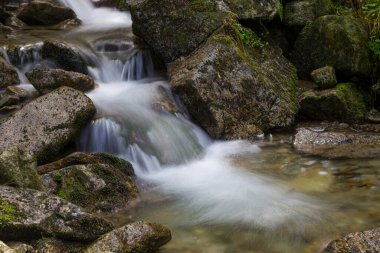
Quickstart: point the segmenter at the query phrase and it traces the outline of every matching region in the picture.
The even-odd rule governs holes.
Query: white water
[[[304,195],[291,192],[279,185],[278,181],[258,174],[246,171],[234,165],[232,157],[243,154],[253,157],[261,150],[255,145],[246,141],[214,142],[198,127],[188,120],[187,115],[183,113],[175,114],[169,113],[162,104],[166,102],[176,103],[175,97],[170,92],[169,83],[154,72],[152,60],[146,53],[132,48],[132,50],[115,52],[118,57],[108,58],[106,52],[97,51],[97,66],[90,68],[90,73],[99,84],[98,88],[88,94],[95,104],[98,111],[97,117],[84,131],[78,141],[78,148],[83,151],[111,152],[132,162],[137,176],[159,191],[177,201],[193,213],[192,223],[200,223],[245,225],[267,229],[274,229],[279,226],[290,224],[301,231],[303,227],[319,219],[320,203]],[[122,26],[130,26],[129,15],[109,9],[96,9],[86,0],[65,0],[66,4],[72,7],[84,22],[84,30],[93,29],[100,32],[106,27],[116,29]]]
[[[130,27],[132,23],[129,13],[119,11],[104,7],[100,8],[96,8],[89,0],[60,0],[60,2],[68,6],[74,10],[78,17],[84,23],[81,30],[94,31],[98,31],[111,29],[122,28]]]

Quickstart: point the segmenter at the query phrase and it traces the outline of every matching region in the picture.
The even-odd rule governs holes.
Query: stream
[[[9,39],[16,44],[28,44],[21,50],[19,71],[23,81],[22,86],[31,88],[24,74],[38,64],[50,67],[55,66],[40,57],[37,44],[46,39],[62,40],[75,47],[89,62],[88,72],[96,80],[97,88],[87,94],[97,107],[97,116],[83,131],[77,142],[77,150],[88,152],[110,152],[131,162],[134,167],[140,192],[140,199],[135,205],[116,214],[103,214],[118,225],[141,219],[157,222],[169,227],[172,232],[172,241],[160,249],[159,253],[193,253],[197,252],[216,253],[255,253],[320,252],[330,240],[346,233],[368,229],[380,223],[380,159],[368,160],[327,160],[295,153],[291,145],[291,136],[284,134],[265,135],[255,143],[242,140],[232,141],[215,141],[191,121],[186,110],[177,96],[171,92],[170,86],[164,74],[154,68],[154,61],[149,51],[137,43],[131,29],[132,23],[129,13],[105,8],[95,8],[89,0],[62,0],[63,3],[71,7],[83,22],[81,26],[69,32],[56,30],[26,30]],[[30,54],[30,47],[37,48]]]

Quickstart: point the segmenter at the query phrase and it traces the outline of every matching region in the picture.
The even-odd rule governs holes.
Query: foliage
[[[16,212],[12,205],[0,199],[0,227],[3,226],[9,222],[10,222],[15,219]]]
[[[126,5],[126,0],[117,0],[117,8],[120,10],[125,10],[127,6]]]
[[[243,27],[238,21],[235,21],[232,25],[235,34],[241,42],[245,45],[249,47],[261,49],[265,48],[265,44],[261,39],[255,32],[248,28]]]

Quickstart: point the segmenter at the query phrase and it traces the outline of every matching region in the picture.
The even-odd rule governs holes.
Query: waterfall
[[[305,223],[319,218],[320,203],[308,197],[277,185],[273,179],[254,173],[246,171],[236,166],[232,158],[242,154],[254,157],[261,151],[256,145],[245,141],[215,141],[209,138],[203,130],[190,121],[188,115],[182,111],[170,89],[170,85],[164,77],[155,72],[152,58],[148,51],[139,49],[131,40],[126,42],[121,39],[110,51],[98,44],[92,47],[95,58],[89,72],[98,84],[97,88],[87,94],[93,101],[97,109],[96,119],[89,124],[78,139],[78,150],[89,152],[110,152],[131,162],[138,177],[156,189],[193,210],[195,214],[192,219],[193,223],[236,224],[254,226],[261,228],[272,228],[289,223],[299,225],[300,230]],[[105,28],[113,30],[132,25],[128,14],[105,8],[95,8],[89,0],[64,0],[64,3],[71,7],[83,21],[83,26],[77,32],[85,34],[88,30],[97,31],[102,34]],[[94,45],[91,40],[89,45]]]

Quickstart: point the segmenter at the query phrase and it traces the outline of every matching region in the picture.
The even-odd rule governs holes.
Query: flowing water
[[[20,50],[18,68],[24,84],[28,82],[23,74],[38,64],[56,68],[55,63],[43,60],[39,53],[40,42],[47,38],[62,39],[74,46],[91,64],[88,71],[98,84],[97,88],[87,94],[97,107],[97,116],[83,131],[77,142],[78,150],[89,152],[110,152],[130,161],[134,166],[141,195],[138,206],[107,217],[119,225],[138,219],[152,220],[166,225],[172,230],[173,240],[159,251],[163,253],[186,252],[237,252],[318,252],[327,242],[340,234],[363,229],[379,224],[380,196],[380,178],[378,170],[380,160],[365,160],[331,161],[297,155],[292,149],[287,135],[274,135],[254,143],[243,141],[214,141],[191,121],[179,99],[172,93],[164,75],[155,69],[149,51],[134,44],[129,14],[106,8],[94,8],[88,0],[61,0],[72,8],[83,21],[83,25],[72,32],[47,31],[29,31],[11,39],[18,43],[34,41]]]

